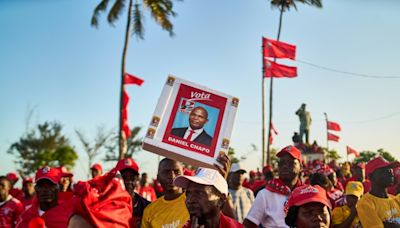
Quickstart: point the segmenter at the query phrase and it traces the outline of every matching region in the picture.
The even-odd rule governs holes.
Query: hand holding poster
[[[169,76],[163,90],[152,119],[143,144],[143,149],[177,160],[182,161],[195,166],[212,167],[219,153],[227,153],[229,145],[229,140],[232,130],[232,126],[239,100],[233,97],[187,81],[171,76]]]

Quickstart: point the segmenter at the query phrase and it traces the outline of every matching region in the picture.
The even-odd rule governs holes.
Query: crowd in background
[[[131,157],[118,161],[114,168],[104,174],[101,164],[95,164],[91,167],[92,180],[74,182],[74,175],[64,167],[43,167],[37,171],[34,178],[22,177],[22,190],[15,187],[20,178],[15,172],[0,176],[0,228],[5,227],[138,227],[331,227],[337,228],[348,227],[400,227],[400,162],[389,163],[381,157],[376,157],[366,164],[346,162],[338,164],[334,160],[328,163],[318,160],[304,162],[301,151],[294,146],[287,146],[277,153],[278,161],[275,167],[267,165],[261,171],[247,170],[239,163],[231,163],[229,157],[223,154],[219,156],[213,169],[207,168],[189,169],[180,162],[165,158],[160,161],[155,179],[150,180],[146,173],[140,173],[139,165]]]

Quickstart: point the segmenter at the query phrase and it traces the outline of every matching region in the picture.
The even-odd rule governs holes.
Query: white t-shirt
[[[285,223],[285,219],[284,206],[287,200],[288,200],[288,196],[287,196],[272,192],[264,188],[264,189],[260,191],[257,195],[251,208],[246,218],[247,219],[257,225],[261,225],[262,227],[275,228],[285,228],[289,227]]]

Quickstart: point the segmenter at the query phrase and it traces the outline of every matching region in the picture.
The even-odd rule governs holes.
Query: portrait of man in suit
[[[205,131],[204,126],[208,121],[208,113],[206,109],[200,106],[198,106],[191,111],[189,115],[189,125],[188,127],[176,128],[172,128],[171,133],[171,134],[182,138],[186,140],[187,141],[195,142],[207,146],[211,146],[212,142],[212,137]]]

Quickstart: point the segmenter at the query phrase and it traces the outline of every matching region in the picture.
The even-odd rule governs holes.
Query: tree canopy
[[[63,165],[69,168],[73,167],[78,156],[72,145],[70,145],[68,138],[62,134],[62,127],[60,123],[54,122],[46,122],[42,124],[38,124],[36,128],[28,130],[19,140],[11,145],[7,152],[13,155],[17,158],[15,162],[18,164],[20,171],[23,175],[30,175],[35,173],[37,169],[47,165],[50,166],[59,166]]]

